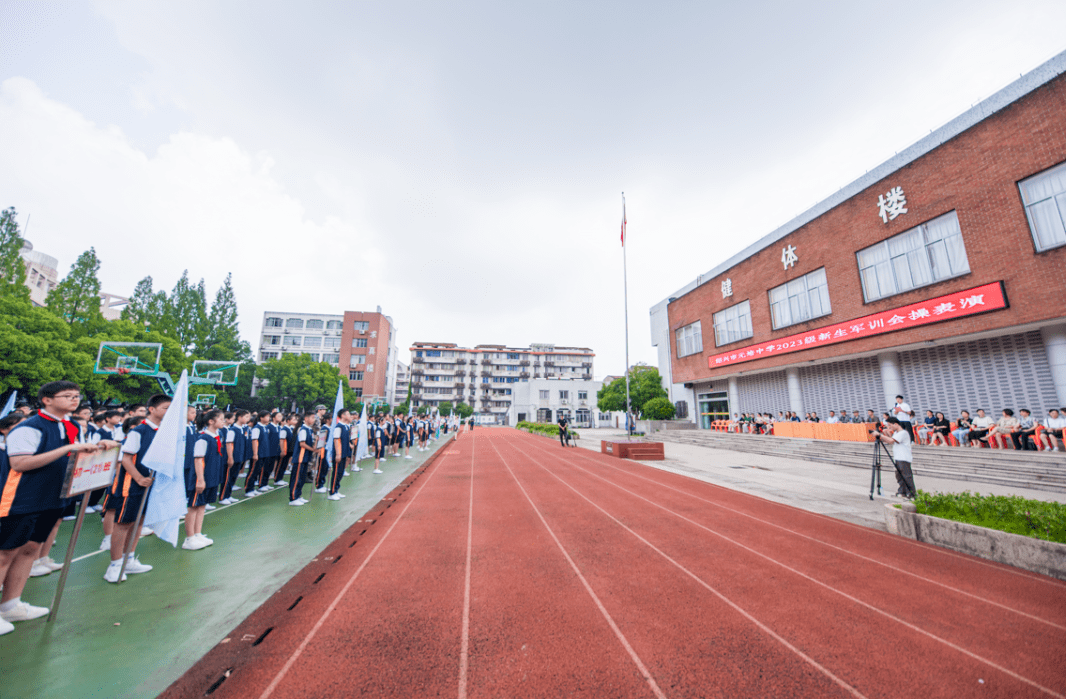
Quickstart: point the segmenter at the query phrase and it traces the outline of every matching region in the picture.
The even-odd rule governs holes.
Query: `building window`
[[[339,365],[339,354],[335,353],[323,353],[323,361],[327,362],[333,365]]]
[[[425,354],[426,357],[436,357],[438,358],[442,356],[442,352],[438,350],[427,350]]]
[[[578,394],[578,399],[581,400],[587,400],[587,392],[585,391],[579,391]]]
[[[366,332],[369,328],[369,322],[365,321],[354,321],[353,326],[355,332]]]
[[[970,269],[956,213],[953,211],[858,252],[857,257],[866,302],[883,298],[969,273]]]
[[[753,336],[749,300],[741,302],[714,314],[713,318],[716,346],[721,346],[742,340]]]
[[[559,392],[559,396],[560,400],[568,400],[569,398],[569,391],[567,390],[560,390]]]
[[[305,328],[309,330],[314,329],[319,330],[323,329],[324,325],[323,321],[319,319],[311,319],[306,322]]]
[[[327,321],[326,325],[326,329],[331,330],[342,330],[342,321],[334,320],[330,320],[332,321]]]
[[[301,342],[302,338],[299,336],[284,336],[284,346],[295,347],[301,346]]]
[[[363,393],[363,391],[361,387],[357,387],[352,389],[352,390],[356,398],[362,397]]]
[[[825,268],[821,268],[769,291],[769,297],[774,330],[830,314],[831,310],[826,278]]]
[[[301,329],[304,327],[302,319],[296,318],[291,318],[286,320],[285,327],[291,329]]]
[[[351,355],[350,360],[350,366],[353,367],[365,364],[365,355]]]
[[[318,353],[304,352],[301,354],[303,354],[310,357],[314,363],[320,361],[320,354]]]
[[[320,336],[308,336],[303,338],[303,347],[321,347],[321,343],[322,339]]]
[[[278,352],[261,352],[261,361],[265,361],[271,359],[278,359]]]
[[[701,321],[697,321],[675,331],[678,358],[702,352],[702,338]]]
[[[349,373],[349,379],[353,381],[363,381],[364,372],[362,371],[351,370]]]
[[[539,393],[539,398],[542,400],[549,400],[550,398],[550,391],[548,390],[540,390]]]
[[[272,346],[281,344],[281,336],[263,336],[263,346]]]
[[[367,347],[367,338],[354,338],[352,341],[352,348],[363,348]]]
[[[327,337],[323,339],[323,347],[330,348],[339,349],[341,344],[341,339],[338,337]]]
[[[508,353],[507,355],[507,359],[510,360],[520,360],[521,357],[519,353]]]
[[[283,326],[283,322],[281,318],[273,317],[269,317],[265,319],[264,327],[279,327],[279,328]]]
[[[1019,184],[1026,212],[1037,251],[1043,251],[1066,244],[1066,163],[1061,163],[1056,167],[1022,181]]]

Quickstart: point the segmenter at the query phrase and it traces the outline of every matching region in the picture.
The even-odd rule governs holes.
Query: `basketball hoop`
[[[128,368],[116,368],[116,371],[119,376],[129,374],[131,370]]]

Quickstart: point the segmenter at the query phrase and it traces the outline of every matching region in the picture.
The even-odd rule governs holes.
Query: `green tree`
[[[93,247],[79,256],[64,279],[48,294],[47,305],[50,310],[70,325],[79,325],[102,320],[100,309],[100,298],[101,284],[98,277],[100,262]]]
[[[239,336],[237,303],[231,282],[232,275],[228,274],[218,291],[212,304],[208,316],[205,345],[198,349],[199,358],[218,361],[233,360],[247,360],[251,358],[251,349],[247,342],[242,341]]]
[[[153,287],[153,278],[149,275],[137,283],[128,303],[122,314],[122,318],[155,331],[165,334],[172,334],[170,323],[169,299],[164,291],[154,292]]]
[[[455,404],[454,408],[457,415],[464,419],[472,415],[474,411],[472,407],[463,402],[459,402]]]
[[[70,339],[70,326],[47,309],[33,306],[27,295],[0,295],[0,394],[12,388],[31,395],[45,382],[66,379],[85,385],[91,376],[92,362],[88,355],[77,351]]]
[[[454,408],[451,402],[448,401],[444,401],[437,406],[440,416],[447,417],[451,413]]]
[[[175,381],[182,371],[191,368],[192,363],[174,339],[154,330],[146,331],[143,327],[127,320],[120,319],[115,321],[104,322],[99,332],[78,337],[73,340],[77,351],[94,364],[101,342],[161,343],[160,370],[170,374]],[[112,400],[125,403],[140,402],[161,390],[154,379],[144,376],[132,375],[90,374],[83,384],[86,395],[98,401]],[[191,393],[195,396],[196,390],[206,387],[192,387]],[[215,393],[215,390],[200,390],[201,393]],[[219,396],[219,401],[229,397]]]
[[[0,212],[0,297],[13,296],[29,299],[29,289],[25,286],[26,276],[26,266],[20,254],[25,241],[20,235],[17,220],[17,211],[13,208],[8,208]]]
[[[642,414],[644,406],[650,400],[661,397],[668,398],[668,394],[662,386],[661,379],[657,368],[642,364],[633,366],[629,373],[630,389],[630,404],[634,412],[638,415]],[[602,412],[626,411],[626,382],[624,376],[601,388],[597,395],[597,406]]]
[[[646,402],[643,407],[643,414],[645,418],[653,420],[667,420],[671,419],[675,416],[676,408],[667,397],[657,397]]]
[[[166,320],[167,330],[178,342],[185,354],[190,356],[197,353],[199,349],[205,345],[208,331],[208,319],[204,283],[202,279],[196,287],[190,284],[186,269],[170,294]]]
[[[265,384],[257,391],[258,395],[269,400],[276,405],[287,407],[295,401],[297,406],[305,410],[312,408],[317,404],[323,404],[332,408],[336,394],[338,383],[341,379],[336,368],[326,362],[314,362],[308,355],[285,354],[281,359],[269,360],[259,367],[256,373],[257,378],[265,380]],[[343,382],[343,399],[346,407],[358,404],[360,398]]]

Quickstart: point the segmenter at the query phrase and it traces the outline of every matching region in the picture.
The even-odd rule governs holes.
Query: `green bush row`
[[[1055,542],[1066,543],[1066,504],[1026,499],[1019,496],[985,496],[967,491],[955,494],[919,492],[915,502],[918,513]]]
[[[558,437],[559,430],[558,425],[554,424],[540,423],[534,423],[522,421],[516,424],[517,429],[521,429],[533,433],[554,437]],[[571,428],[569,432],[574,435],[578,435],[577,431]]]

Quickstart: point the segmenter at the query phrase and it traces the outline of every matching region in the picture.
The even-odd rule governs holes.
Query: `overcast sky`
[[[673,291],[1066,48],[1066,3],[1061,0],[842,2],[424,2],[39,2],[0,0],[0,207],[15,206],[36,249],[59,258],[62,276],[80,252],[96,247],[104,290],[126,296],[146,274],[168,291],[185,268],[213,292],[232,271],[245,339],[257,348],[264,310],[336,313],[381,307],[398,325],[402,360],[413,341],[586,346],[596,350],[596,378],[623,369],[621,191],[627,196],[631,360],[655,363],[647,310]]]

